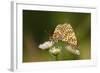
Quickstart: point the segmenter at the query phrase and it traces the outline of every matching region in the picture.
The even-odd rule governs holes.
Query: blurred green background
[[[62,12],[46,11],[41,11],[27,10],[23,10],[23,62],[31,62],[48,61],[52,61],[51,56],[48,52],[49,51],[44,51],[38,48],[38,45],[44,42],[49,40],[49,37],[51,37],[56,26],[59,24],[70,23],[73,28],[76,34],[77,39],[79,44],[80,56],[78,56],[74,55],[67,51],[64,51],[64,54],[60,56],[59,54],[59,60],[79,60],[90,59],[91,57],[91,14],[89,13],[83,13],[67,12]]]

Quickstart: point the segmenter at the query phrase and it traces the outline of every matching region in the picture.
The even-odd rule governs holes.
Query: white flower
[[[74,49],[70,46],[66,46],[66,50],[67,50],[72,53],[77,55],[81,55],[80,54],[79,50],[75,49]]]
[[[60,53],[61,51],[61,49],[53,47],[53,48],[50,49],[49,52],[54,55],[56,55]]]
[[[46,41],[48,42],[44,42],[44,43],[39,45],[39,48],[44,50],[50,48],[52,45],[53,47],[54,42],[50,41]]]
[[[76,54],[79,55],[80,55],[80,51],[78,50],[76,50]]]

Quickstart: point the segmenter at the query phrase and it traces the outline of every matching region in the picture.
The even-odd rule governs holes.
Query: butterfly
[[[77,51],[79,55],[79,51],[75,48],[78,48],[78,44],[76,36],[74,31],[71,25],[66,23],[62,24],[58,24],[56,27],[52,36],[52,39],[56,42],[58,42],[60,40],[66,42],[68,44],[70,44],[68,45],[72,48],[71,49],[67,49],[70,51],[74,53],[76,53],[76,51]],[[69,48],[68,46],[67,48]],[[73,49],[74,49],[74,50],[73,51]],[[76,50],[75,51],[75,49],[76,49]]]

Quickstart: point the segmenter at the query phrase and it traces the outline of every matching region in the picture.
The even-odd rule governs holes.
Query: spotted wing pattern
[[[52,37],[54,41],[56,41],[60,40],[64,41],[73,46],[77,46],[77,39],[75,35],[74,31],[71,25],[66,23],[65,24],[61,24],[57,25],[55,29]]]

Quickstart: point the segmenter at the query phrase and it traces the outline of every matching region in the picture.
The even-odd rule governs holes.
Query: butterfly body
[[[74,31],[71,25],[66,23],[65,24],[59,24],[56,26],[52,36],[49,38],[50,41],[45,42],[43,44],[40,44],[40,46],[39,47],[43,47],[45,49],[44,47],[49,47],[50,43],[53,45],[51,46],[52,49],[52,46],[56,48],[62,48],[63,47],[63,49],[65,49],[70,52],[77,55],[80,55],[80,53],[78,49],[79,49],[78,42],[77,42],[77,39]],[[63,46],[64,46],[64,47]]]
[[[67,43],[65,44],[71,47],[71,50],[68,49],[68,50],[74,52],[72,51],[76,52],[79,47],[78,45],[76,36],[74,31],[71,25],[66,23],[64,24],[58,24],[56,27],[52,36],[53,41],[58,42],[60,40]]]

